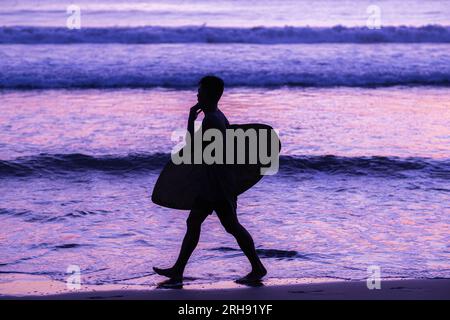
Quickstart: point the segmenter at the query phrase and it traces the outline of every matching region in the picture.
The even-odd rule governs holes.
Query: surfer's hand
[[[202,110],[200,104],[197,104],[190,108],[189,119],[192,120],[196,120],[196,119]]]

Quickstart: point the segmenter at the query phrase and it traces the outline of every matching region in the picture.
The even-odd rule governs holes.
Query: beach
[[[93,286],[76,290],[63,289],[63,284],[52,283],[52,281],[30,282],[24,279],[16,279],[10,287],[22,288],[22,292],[16,290],[16,295],[3,294],[3,288],[0,284],[0,299],[51,300],[167,300],[306,300],[442,300],[450,300],[450,279],[410,279],[382,281],[380,289],[373,289],[369,290],[365,281],[309,281],[296,279],[272,280],[260,286],[255,287],[240,285],[230,282],[195,284],[189,284],[181,288],[170,288],[166,287],[154,288],[119,288],[112,286]],[[26,291],[27,287],[33,291]]]
[[[0,291],[1,297],[80,298],[105,297],[155,299],[256,297],[260,299],[384,298],[448,298],[450,223],[450,6],[441,1],[400,0],[380,1],[380,29],[367,24],[371,2],[351,0],[337,6],[335,1],[244,1],[170,0],[164,1],[80,0],[80,29],[67,27],[68,8],[52,0],[24,0],[1,3],[0,16]],[[226,87],[218,106],[232,124],[262,123],[278,130],[281,142],[278,173],[266,177],[238,197],[237,212],[241,224],[249,231],[268,274],[262,288],[245,288],[234,285],[233,280],[250,272],[250,264],[233,237],[225,231],[214,213],[204,221],[200,241],[186,268],[187,282],[182,290],[155,290],[162,279],[152,271],[152,267],[170,267],[176,259],[186,228],[188,212],[155,205],[150,198],[157,178],[179,142],[174,137],[184,136],[190,107],[197,103],[198,80],[209,73],[223,78]],[[378,269],[382,280],[382,290],[368,290],[364,285],[370,268]],[[64,282],[75,273],[81,276],[83,291],[67,291]]]

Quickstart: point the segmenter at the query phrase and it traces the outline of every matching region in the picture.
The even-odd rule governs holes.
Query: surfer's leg
[[[267,274],[267,271],[258,256],[255,247],[254,242],[249,232],[239,223],[236,211],[236,207],[227,202],[222,205],[216,207],[215,210],[222,224],[226,231],[234,236],[238,244],[250,262],[253,270],[247,275],[239,280],[243,282],[248,281],[255,281],[259,280]]]
[[[186,222],[187,226],[187,230],[183,240],[182,244],[178,258],[173,267],[167,269],[153,268],[156,273],[163,275],[170,278],[177,279],[181,279],[183,275],[185,267],[192,253],[196,247],[198,243],[201,229],[201,225],[209,214],[213,211],[210,209],[204,208],[206,209],[195,209],[191,210]]]

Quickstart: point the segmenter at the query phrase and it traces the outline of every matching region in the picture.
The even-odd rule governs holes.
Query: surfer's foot
[[[168,268],[164,269],[156,267],[153,267],[153,270],[158,274],[170,278],[168,279],[181,280],[183,277],[183,272],[172,267],[173,268]]]
[[[248,283],[261,281],[261,280],[267,273],[267,271],[265,267],[261,264],[261,265],[259,268],[255,269],[253,269],[250,273],[243,277],[236,280],[237,283]]]

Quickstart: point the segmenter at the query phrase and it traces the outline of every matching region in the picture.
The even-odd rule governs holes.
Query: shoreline
[[[273,280],[264,281],[261,285],[253,287],[235,284],[231,281],[225,281],[220,283],[200,284],[187,284],[180,288],[180,286],[166,286],[161,284],[171,283],[163,280],[158,287],[140,286],[107,285],[85,286],[78,290],[70,290],[65,287],[65,283],[51,280],[41,281],[31,283],[21,280],[3,283],[0,287],[0,300],[107,300],[111,299],[120,300],[435,300],[450,300],[450,279],[418,279],[382,280],[380,289],[368,289],[366,281],[311,281],[307,282],[297,279],[284,279],[279,281]],[[7,293],[8,284],[15,289],[17,293]],[[19,287],[27,289],[27,293],[18,291]]]

